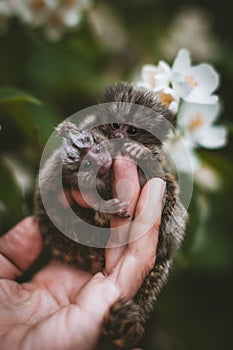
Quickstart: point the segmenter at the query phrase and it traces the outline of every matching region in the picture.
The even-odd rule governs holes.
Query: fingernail
[[[153,178],[153,180],[158,188],[159,186],[161,190],[161,196],[163,196],[165,191],[166,185],[166,183],[163,179],[159,178]]]

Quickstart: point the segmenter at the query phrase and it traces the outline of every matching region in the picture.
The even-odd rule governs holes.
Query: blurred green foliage
[[[95,104],[104,87],[113,82],[123,80],[130,81],[134,75],[139,73],[140,65],[147,63],[156,63],[160,59],[171,60],[172,53],[169,49],[174,40],[171,24],[178,13],[184,9],[198,9],[210,23],[212,37],[215,42],[216,48],[208,59],[216,66],[222,77],[222,84],[219,92],[224,104],[221,123],[229,126],[230,136],[228,147],[217,152],[200,150],[200,156],[209,164],[217,170],[221,180],[221,187],[214,193],[195,187],[192,201],[189,209],[190,217],[187,234],[182,251],[177,256],[174,271],[167,286],[161,296],[142,345],[145,350],[211,350],[228,349],[232,348],[230,316],[232,312],[232,299],[233,291],[232,278],[233,264],[232,243],[232,201],[233,196],[232,177],[233,172],[232,155],[232,120],[233,102],[232,95],[233,71],[233,48],[232,44],[233,22],[228,0],[218,1],[189,1],[177,0],[171,1],[151,0],[112,1],[95,1],[92,11],[100,11],[107,8],[114,21],[115,30],[109,40],[104,40],[111,28],[105,27],[105,18],[102,18],[104,31],[99,36],[91,15],[87,15],[78,29],[67,34],[58,42],[49,42],[39,30],[33,30],[20,23],[15,19],[11,19],[8,31],[0,36],[0,220],[0,233],[2,234],[24,216],[33,212],[32,198],[33,190],[44,145],[58,122],[81,109]],[[197,48],[192,47],[192,38],[189,38],[191,54],[195,54]],[[114,44],[118,36],[123,36],[118,44]]]

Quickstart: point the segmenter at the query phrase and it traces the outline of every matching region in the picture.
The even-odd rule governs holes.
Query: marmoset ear
[[[58,125],[55,129],[57,131],[58,135],[65,138],[69,138],[70,134],[70,133],[74,133],[78,132],[78,130],[77,126],[73,123],[69,121],[64,121]]]
[[[69,121],[64,121],[56,127],[56,130],[59,136],[61,136],[66,144],[74,145],[79,148],[91,148],[93,145],[94,141],[92,136],[90,132],[85,130],[81,130],[77,128],[77,126],[73,123]]]

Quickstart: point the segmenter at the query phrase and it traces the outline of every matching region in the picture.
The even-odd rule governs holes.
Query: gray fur
[[[48,189],[56,201],[56,184],[53,180],[53,175],[59,162],[63,162],[63,183],[65,189],[79,189],[79,185],[76,180],[76,176],[83,155],[94,146],[104,140],[115,138],[117,134],[111,123],[112,117],[121,125],[121,132],[124,136],[120,145],[122,154],[127,154],[137,161],[141,168],[146,169],[147,179],[142,171],[138,169],[141,186],[149,179],[157,176],[163,178],[166,182],[166,192],[164,196],[164,205],[159,235],[159,240],[156,255],[156,264],[144,281],[134,300],[118,300],[112,307],[104,322],[103,333],[112,339],[113,344],[118,347],[125,348],[134,347],[142,337],[144,330],[144,325],[154,307],[157,298],[167,279],[175,253],[180,246],[183,239],[187,214],[179,199],[179,189],[176,180],[170,173],[162,148],[162,143],[166,139],[169,129],[167,121],[173,123],[175,118],[166,107],[157,102],[152,92],[142,88],[136,88],[129,84],[122,83],[108,87],[100,101],[101,105],[96,120],[104,125],[95,128],[89,120],[87,124],[83,123],[84,130],[79,130],[72,124],[64,124],[58,127],[58,131],[64,138],[63,146],[55,153],[42,171],[44,180],[48,185]],[[53,227],[44,210],[38,187],[35,194],[36,212],[40,219],[42,230],[45,240],[53,249],[54,255],[67,262],[90,271],[93,262],[98,262],[101,269],[104,265],[104,249],[97,249],[83,246],[68,239]],[[82,181],[90,188],[95,185],[102,197],[113,205],[112,196],[112,175],[110,170],[108,173],[94,181],[85,173],[81,177]],[[99,210],[84,209],[76,205],[74,208],[82,219],[95,225],[109,226],[110,217],[102,212],[103,208],[100,205]],[[137,133],[133,135],[127,134],[132,124],[137,127]],[[137,105],[145,107],[145,113],[141,115]],[[122,217],[128,213],[122,211]]]

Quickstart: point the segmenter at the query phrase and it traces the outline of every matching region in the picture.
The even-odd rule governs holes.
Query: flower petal
[[[195,172],[194,177],[195,180],[198,185],[206,190],[215,191],[220,187],[221,183],[220,177],[216,170],[204,163],[200,163],[198,168]]]
[[[226,128],[222,126],[210,126],[212,127],[204,128],[196,135],[197,141],[201,146],[206,148],[213,149],[220,148],[226,145],[227,139],[227,137]]]
[[[183,97],[183,99],[187,102],[201,104],[216,104],[219,100],[218,96],[217,95],[213,95],[209,96],[199,95],[193,90],[190,94]]]
[[[216,90],[219,85],[219,75],[216,71],[211,65],[207,64],[201,64],[192,68],[192,72],[197,81],[198,81],[199,85],[203,91],[204,94],[204,91],[207,95],[211,94]]]
[[[178,171],[182,171],[183,172],[192,174],[198,167],[199,165],[199,160],[195,153],[194,152],[189,141],[184,138],[179,137],[176,141],[171,140],[164,144],[165,149],[168,153],[168,155],[173,162]]]
[[[177,114],[179,106],[179,103],[175,101],[174,101],[169,105],[168,109],[174,114]]]
[[[162,61],[159,61],[158,68],[159,71],[164,73],[168,75],[169,76],[171,76],[171,69],[169,65],[164,61],[160,60]]]
[[[169,77],[165,74],[161,74],[163,73],[154,75],[154,86],[155,88],[162,87],[167,87],[169,84]]]
[[[175,72],[179,72],[183,74],[189,71],[191,66],[191,61],[189,51],[185,49],[180,49],[175,59],[172,67],[172,71]]]
[[[200,64],[196,66],[191,67],[191,61],[189,52],[183,49],[179,51],[172,68],[172,85],[178,95],[187,101],[191,102],[202,103],[216,103],[217,99],[217,96],[210,96],[215,91],[219,84],[219,75],[211,65],[207,64]]]
[[[172,86],[178,96],[182,98],[188,97],[190,95],[191,89],[188,83],[184,78],[182,74],[177,72],[174,72],[172,75]]]
[[[153,76],[157,73],[157,69],[156,66],[148,64],[142,67],[141,74],[142,81],[145,83],[148,83],[151,87],[153,84]]]
[[[191,89],[190,94],[183,97],[188,101],[202,103],[216,103],[216,96],[212,98],[211,94],[215,91],[219,84],[219,77],[218,73],[214,70],[212,66],[207,64],[201,64],[191,68],[190,72],[187,75],[185,80],[190,81],[190,85]],[[208,97],[208,102],[206,100]]]
[[[63,10],[63,12],[61,9],[60,13],[60,17],[64,25],[66,25],[68,27],[75,27],[80,22],[81,18],[82,17],[81,12],[79,12],[72,10],[67,11]]]
[[[188,128],[190,133],[192,131],[190,128],[190,124],[194,121],[195,117],[197,117],[201,119],[202,123],[199,123],[200,127],[203,127],[211,125],[217,118],[221,109],[221,106],[219,102],[218,102],[214,104],[209,104],[189,103],[185,102],[181,105],[177,118],[177,123],[184,131],[185,132]],[[193,131],[195,131],[196,128],[194,128]]]

